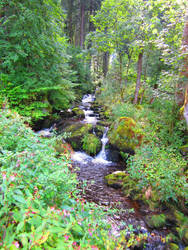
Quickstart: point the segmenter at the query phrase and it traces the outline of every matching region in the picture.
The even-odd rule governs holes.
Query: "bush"
[[[76,186],[77,182],[74,174],[70,172],[71,166],[69,157],[67,153],[59,155],[54,149],[57,139],[56,137],[49,139],[45,138],[41,138],[26,126],[27,120],[22,119],[17,113],[13,113],[9,110],[2,110],[0,117],[0,210],[0,248],[7,249],[14,249],[18,248],[29,249],[48,249],[59,248],[72,249],[80,247],[90,249],[92,245],[104,250],[106,244],[114,244],[112,241],[108,240],[105,220],[102,220],[102,212],[98,209],[77,197]]]
[[[128,169],[130,176],[137,184],[135,185],[137,189],[142,190],[147,190],[150,186],[152,191],[153,192],[157,193],[157,197],[158,201],[162,201],[167,202],[173,200],[177,203],[180,198],[185,200],[188,198],[186,176],[184,173],[187,165],[185,160],[183,160],[181,155],[175,151],[172,147],[161,147],[161,148],[148,144],[136,150],[136,155],[129,158]]]

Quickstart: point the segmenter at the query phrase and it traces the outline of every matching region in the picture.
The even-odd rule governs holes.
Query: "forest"
[[[188,3],[184,0],[34,0],[0,0],[0,250],[28,249],[117,250],[129,249],[164,250],[188,250],[188,21]]]

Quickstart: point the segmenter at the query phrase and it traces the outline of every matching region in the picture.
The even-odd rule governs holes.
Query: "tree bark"
[[[84,24],[85,18],[85,6],[83,1],[81,0],[80,13],[80,47],[83,48],[84,40],[84,30],[85,22]]]
[[[185,53],[184,64],[181,74],[182,75],[184,76],[185,86],[184,104],[184,116],[186,120],[187,126],[188,124],[188,53],[187,55],[188,51],[188,7],[187,9],[185,19],[185,23],[184,28],[182,41],[183,49],[183,53]]]
[[[119,78],[120,88],[122,91],[122,78],[123,64],[123,59],[121,51],[119,54]]]
[[[90,0],[89,11],[89,15],[91,16],[93,14],[94,8],[93,0]],[[90,19],[89,21],[89,32],[91,32],[95,30],[95,28],[93,22],[92,23]]]
[[[108,52],[104,52],[103,57],[103,74],[105,78],[108,72],[109,62],[109,52],[107,51]]]
[[[68,26],[67,24],[68,28],[68,35],[71,43],[73,43],[73,15],[72,17],[73,10],[73,6],[74,0],[68,0]]]
[[[141,85],[141,80],[142,68],[143,56],[143,52],[140,52],[139,56],[138,57],[137,72],[137,79],[135,92],[133,104],[137,104],[138,100],[138,96]]]

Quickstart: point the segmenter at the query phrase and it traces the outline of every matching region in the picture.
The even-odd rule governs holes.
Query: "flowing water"
[[[120,170],[125,170],[125,166],[109,161],[106,152],[105,148],[108,142],[108,127],[105,126],[103,135],[101,140],[102,144],[101,150],[96,157],[92,157],[88,155],[84,152],[75,152],[72,156],[73,165],[77,168],[78,167],[77,173],[80,183],[86,182],[85,188],[82,194],[83,198],[90,202],[94,202],[102,207],[106,211],[111,208],[118,209],[114,215],[108,216],[108,220],[111,225],[111,231],[110,233],[116,236],[120,235],[121,230],[128,228],[128,225],[132,225],[133,229],[135,233],[147,233],[148,239],[144,249],[153,250],[158,250],[166,249],[165,244],[160,240],[165,236],[165,232],[159,232],[155,230],[152,231],[148,229],[144,220],[144,216],[150,213],[148,210],[141,208],[139,204],[125,197],[122,192],[106,185],[104,178],[106,175],[110,174],[115,171]],[[85,112],[85,118],[83,122],[93,124],[93,131],[95,131],[95,127],[99,119],[99,114],[95,114],[95,112],[91,109],[91,105],[95,98],[93,95],[86,95],[83,99],[80,108]]]

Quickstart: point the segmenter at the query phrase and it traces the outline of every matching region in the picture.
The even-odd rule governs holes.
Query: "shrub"
[[[182,156],[171,147],[158,147],[148,144],[136,150],[136,155],[129,158],[128,169],[130,176],[135,182],[138,189],[143,190],[151,187],[153,191],[157,192],[158,201],[169,202],[171,199],[178,203],[178,199],[181,198],[186,200],[188,198],[186,177],[184,174],[186,167],[186,161],[182,159]]]
[[[56,137],[49,139],[40,137],[24,124],[28,121],[23,119],[17,114],[5,109],[1,111],[0,120],[0,213],[0,248],[7,249],[14,249],[18,248],[29,249],[44,249],[59,248],[72,249],[80,247],[89,249],[93,245],[97,245],[100,249],[104,249],[105,244],[111,244],[107,237],[106,222],[102,219],[102,211],[89,204],[77,197],[76,186],[77,182],[74,174],[70,172],[71,167],[70,160],[67,153],[62,153],[59,157],[59,153],[55,151],[54,147],[57,141]]]

